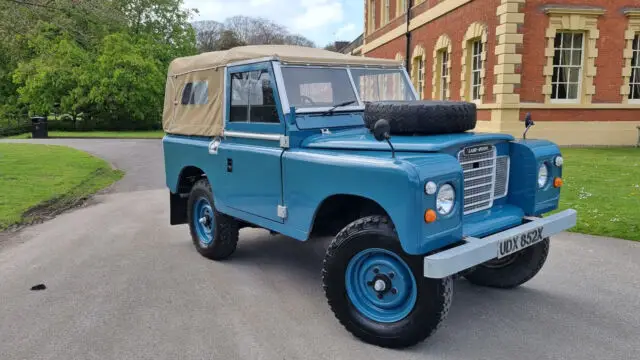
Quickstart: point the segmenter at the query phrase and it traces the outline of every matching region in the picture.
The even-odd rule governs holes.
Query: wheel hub
[[[393,322],[401,319],[408,315],[415,304],[417,296],[417,289],[415,280],[408,265],[398,256],[394,253],[384,249],[367,249],[356,255],[350,262],[346,270],[347,292],[353,305],[362,313],[374,320],[380,322]]]
[[[213,212],[212,208],[209,202],[206,198],[199,198],[194,205],[194,224],[196,227],[196,231],[200,240],[203,245],[207,245],[212,243],[214,239],[213,238],[214,221]]]
[[[375,281],[374,285],[374,289],[378,292],[384,292],[387,288],[385,281],[379,279]]]

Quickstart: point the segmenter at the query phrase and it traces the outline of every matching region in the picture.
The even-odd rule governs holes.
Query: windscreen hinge
[[[290,144],[289,138],[290,137],[282,135],[284,136],[280,136],[280,147],[283,148],[289,148]]]

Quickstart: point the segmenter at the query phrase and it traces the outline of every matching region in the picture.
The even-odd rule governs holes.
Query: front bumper
[[[468,237],[464,239],[465,244],[431,255],[424,257],[424,276],[428,278],[444,278],[455,274],[498,257],[498,253],[500,242],[529,232],[535,229],[542,227],[542,237],[546,238],[575,226],[577,219],[577,211],[570,209],[544,218],[528,218],[530,221],[524,224],[483,238],[478,238]],[[520,248],[520,250],[528,247],[528,246]]]

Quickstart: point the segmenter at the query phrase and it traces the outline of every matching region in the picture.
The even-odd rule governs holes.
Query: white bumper
[[[577,219],[577,211],[570,209],[544,218],[538,218],[524,224],[484,238],[476,238],[468,237],[464,239],[467,243],[429,256],[424,257],[424,276],[430,278],[444,278],[455,274],[498,257],[498,253],[501,241],[514,238],[520,235],[542,227],[542,237],[546,238],[575,226]],[[519,248],[520,251],[530,245]]]

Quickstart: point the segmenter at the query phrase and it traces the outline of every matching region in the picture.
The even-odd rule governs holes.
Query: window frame
[[[424,99],[425,76],[424,69],[425,63],[423,55],[419,55],[414,57],[412,67],[415,67],[416,75],[415,83],[416,91],[418,94],[418,99],[420,100]]]
[[[383,0],[382,9],[382,17],[381,26],[383,26],[389,23],[391,19],[390,10],[390,4],[391,0]]]
[[[408,0],[397,0],[396,3],[396,17],[398,17],[406,13],[407,9],[406,10]]]
[[[632,98],[633,94],[633,89],[635,85],[640,93],[640,81],[634,83],[634,74],[636,78],[640,78],[640,74],[638,74],[640,71],[640,33],[636,33],[632,42],[631,55],[632,53],[630,66],[631,72],[629,79],[629,93],[626,100],[630,104],[640,104],[640,96],[637,98]]]
[[[368,34],[370,34],[376,31],[376,0],[369,0],[368,4],[368,22],[367,26]]]
[[[484,44],[481,38],[470,39],[469,43],[471,44],[470,51],[470,58],[471,62],[469,65],[469,73],[470,77],[469,86],[469,99],[474,102],[482,101],[482,91],[483,81],[482,72],[484,69],[484,62],[482,59],[482,55],[485,50],[484,48]],[[475,76],[476,72],[478,75],[479,82],[475,83]],[[477,87],[478,97],[474,97],[474,91]],[[476,55],[476,44],[480,45],[479,46],[479,51]],[[477,64],[479,66],[476,68]]]
[[[438,57],[438,64],[440,68],[438,73],[439,89],[439,93],[438,95],[440,100],[445,101],[449,100],[448,92],[448,88],[450,84],[450,74],[448,65],[450,60],[450,55],[447,48],[442,48],[444,49],[439,50]]]
[[[283,134],[285,130],[283,105],[281,97],[278,89],[281,85],[274,71],[273,62],[261,62],[247,64],[229,65],[225,67],[225,81],[224,110],[223,119],[224,117],[225,130],[231,131],[250,132],[255,132],[269,134]],[[273,92],[274,101],[278,117],[279,122],[230,122],[231,100],[231,74],[254,71],[266,70],[270,77],[270,85]]]
[[[576,50],[573,46],[575,39],[575,35],[579,34],[582,35],[582,42],[580,50],[581,51],[578,80],[578,86],[575,100],[572,98],[563,99],[553,98],[553,90],[554,84],[560,84],[560,82],[553,82],[553,74],[556,68],[563,69],[574,69],[578,67],[574,65],[566,65],[562,64],[556,65],[552,63],[551,90],[552,88],[551,94],[549,94],[550,103],[557,104],[578,104],[582,102],[582,93],[584,85],[584,77],[586,53],[586,42],[588,39],[587,33],[583,31],[565,30],[561,29],[556,32],[554,39],[553,51],[554,53],[552,59],[555,63],[555,55],[559,50],[561,59],[557,62],[561,62],[562,58],[562,52],[568,50],[570,53],[570,61],[574,60],[572,54]],[[564,34],[571,34],[571,48],[565,48],[564,46]],[[559,49],[555,45],[555,40],[557,36],[561,36],[561,44]],[[564,82],[567,86],[567,91],[569,91],[569,85],[574,84],[573,82],[566,81]]]

